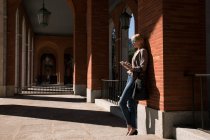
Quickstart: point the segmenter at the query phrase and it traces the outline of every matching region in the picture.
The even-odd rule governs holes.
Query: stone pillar
[[[19,83],[20,78],[19,80],[19,65],[20,67],[19,60],[19,53],[20,55],[19,51],[20,50],[19,47],[20,42],[19,44],[20,36],[20,30],[19,26],[20,24],[19,20],[20,22],[19,18],[20,20],[19,15],[19,11],[17,11],[16,14],[16,23],[15,21],[16,25],[16,33],[14,34],[16,34],[15,38],[16,36],[15,49],[15,93],[19,92],[18,91]]]
[[[28,43],[27,48],[27,85],[28,87],[31,86],[31,78],[30,80],[31,76],[30,78],[31,70],[31,34],[29,30],[28,33],[28,41],[27,45]]]
[[[87,7],[87,42],[88,46],[87,51],[88,71],[87,80],[87,102],[94,102],[94,99],[99,98],[101,97],[102,79],[108,79],[109,77],[109,13],[108,9],[109,9],[108,1],[106,0],[88,0]]]
[[[27,76],[26,69],[26,64],[27,66],[26,61],[26,53],[27,49],[25,48],[27,48],[26,41],[26,27],[25,20],[23,20],[22,27],[22,60],[21,58],[22,62],[22,67],[21,71],[22,75],[21,73],[22,76],[21,81],[21,86],[23,89],[26,85],[26,74]]]
[[[77,95],[81,95],[86,96],[87,78],[87,35],[86,22],[86,18],[85,13],[87,13],[87,1],[81,0],[75,0],[73,1],[74,7],[74,38],[73,45],[74,43],[73,54],[74,67],[73,78],[73,89],[75,94]]]
[[[0,61],[1,59],[0,64],[0,97],[5,97],[6,95],[6,76],[5,78],[6,72],[6,41],[7,37],[6,30],[7,26],[6,25],[7,23],[6,16],[7,18],[6,14],[7,16],[6,9],[6,0],[0,0]]]
[[[34,67],[34,40],[32,36],[31,49],[31,82],[32,86],[35,81],[34,80],[34,69],[33,71]]]

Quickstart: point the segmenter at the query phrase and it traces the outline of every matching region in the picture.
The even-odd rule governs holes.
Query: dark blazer
[[[133,73],[137,72],[141,72],[144,73],[146,71],[148,62],[148,54],[146,49],[144,48],[140,48],[142,49],[138,49],[134,54],[132,59],[132,63]]]

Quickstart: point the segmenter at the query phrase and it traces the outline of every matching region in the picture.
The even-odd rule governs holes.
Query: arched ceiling
[[[73,33],[73,25],[74,25],[72,9],[70,9],[70,7],[67,2],[67,0],[45,0],[45,6],[51,13],[50,19],[49,21],[49,25],[45,27],[39,25],[38,22],[37,14],[40,8],[42,8],[42,6],[43,0],[23,0],[23,5],[26,11],[31,23],[33,30],[35,34],[44,35],[72,35]],[[119,2],[121,2],[121,0],[109,0],[109,11],[112,11]],[[84,15],[85,17],[85,12]]]
[[[67,0],[45,0],[45,8],[51,12],[50,20],[49,21],[49,25],[45,27],[39,25],[38,22],[37,14],[40,8],[42,8],[42,0],[23,0],[23,4],[26,10],[28,16],[30,20],[33,30],[36,33],[34,34],[47,35],[72,35],[73,33],[73,16],[72,9],[70,9],[70,7],[67,2]]]

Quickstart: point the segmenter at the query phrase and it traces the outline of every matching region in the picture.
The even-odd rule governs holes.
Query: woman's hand
[[[123,67],[129,71],[129,70],[132,71],[133,69],[130,63],[126,61],[124,62],[125,61],[121,61],[120,63]]]

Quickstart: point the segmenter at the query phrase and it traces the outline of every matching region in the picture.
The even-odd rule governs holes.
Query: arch
[[[134,0],[125,0],[125,2],[123,3],[119,3],[111,13],[111,18],[112,18],[118,34],[119,32],[120,34],[120,21],[119,19],[120,15],[125,8],[126,8],[130,11],[132,11],[134,18],[135,19],[137,19],[138,15],[138,2],[137,2]],[[135,20],[135,29],[137,32],[138,24],[138,20]]]
[[[75,16],[75,9],[76,11],[74,4],[72,0],[67,0],[67,2],[69,6],[71,11],[72,11],[73,15],[74,18]]]
[[[137,2],[133,0],[126,0],[122,3],[119,3],[111,13],[111,17],[113,20],[116,30],[116,34],[117,38],[116,40],[117,52],[119,55],[117,56],[118,61],[122,60],[128,60],[128,42],[129,40],[128,35],[128,31],[126,30],[121,30],[120,19],[120,15],[125,9],[126,7],[126,11],[130,14],[133,13],[134,20],[137,16],[137,14],[138,2]],[[124,80],[126,80],[126,71],[124,71],[119,65],[117,66],[118,70],[120,76],[121,74],[121,79]],[[137,21],[136,19],[135,21],[135,29],[137,29]]]
[[[35,68],[33,73],[34,79],[37,79],[41,74],[41,58],[43,54],[51,54],[55,57],[55,61],[58,62],[59,62],[59,57],[57,51],[58,53],[58,48],[57,44],[54,43],[49,41],[44,41],[46,42],[42,42],[42,43],[37,45],[34,49],[35,49],[34,52],[34,67],[36,67],[36,70]],[[58,66],[57,64],[55,70],[56,74],[57,74],[59,70]]]
[[[51,53],[44,53],[41,55],[41,59],[39,60],[41,64],[40,67],[40,76],[42,76],[38,78],[38,82],[40,83],[44,83],[43,82],[45,83],[52,84],[57,84],[56,68],[56,62],[57,64],[55,56]]]

